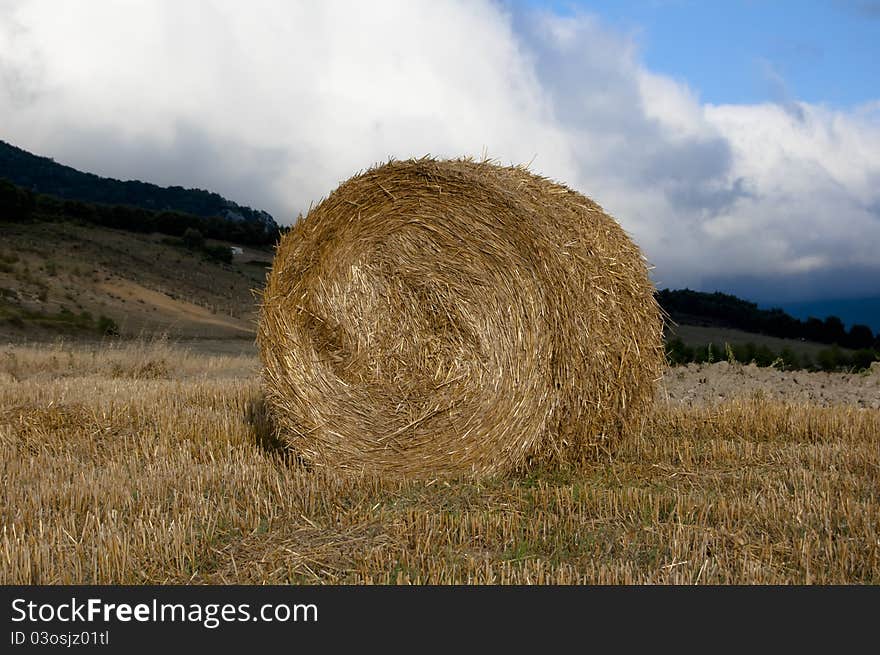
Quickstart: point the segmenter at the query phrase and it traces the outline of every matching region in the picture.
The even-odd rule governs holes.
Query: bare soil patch
[[[876,409],[880,408],[880,368],[876,364],[872,371],[860,373],[841,373],[794,371],[784,371],[771,367],[762,367],[719,362],[711,364],[691,364],[687,366],[671,368],[666,373],[659,387],[658,400],[671,406],[691,406],[720,403],[736,398],[755,396],[763,396],[769,399],[794,403],[807,403],[823,406],[846,405]]]

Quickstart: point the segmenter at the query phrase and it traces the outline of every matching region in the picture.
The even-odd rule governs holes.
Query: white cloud
[[[268,209],[286,223],[354,172],[389,157],[480,155],[485,151],[504,162],[534,162],[532,169],[564,181],[595,199],[618,218],[657,266],[655,276],[660,285],[700,285],[700,280],[720,276],[789,274],[876,264],[880,246],[880,102],[845,111],[797,102],[797,111],[775,105],[708,106],[685,83],[645,69],[633,38],[610,31],[594,16],[562,17],[466,0],[443,2],[200,2],[96,0],[80,4],[19,0],[0,4],[0,137],[27,149],[100,174],[210,188],[245,204]]]
[[[794,271],[809,261],[811,270],[834,267],[880,266],[877,255],[880,250],[880,215],[876,206],[880,193],[880,115],[862,107],[850,112],[837,111],[800,102],[802,120],[776,105],[706,107],[706,118],[722,132],[734,152],[731,174],[746,180],[751,195],[740,200],[730,211],[706,224],[706,231],[717,240],[737,241],[753,234],[752,255],[742,257],[758,270]],[[765,256],[772,257],[768,263],[760,260]],[[762,240],[772,245],[760,248]]]
[[[507,22],[490,5],[478,3],[253,3],[104,2],[80,3],[25,2],[4,19],[3,59],[40,89],[26,105],[7,84],[0,101],[5,134],[18,144],[108,174],[149,177],[163,183],[211,183],[190,166],[173,166],[173,155],[190,141],[217,144],[205,162],[218,175],[216,155],[225,159],[226,170],[213,183],[221,192],[240,175],[242,166],[266,153],[281,153],[287,161],[259,191],[272,197],[244,197],[249,204],[268,204],[287,221],[354,171],[391,156],[478,154],[484,149],[516,161],[528,161],[537,152],[564,161],[565,139],[551,124],[539,83],[528,74],[529,67]],[[26,52],[37,53],[46,62],[39,75],[28,75]],[[138,150],[145,150],[145,162],[137,161]],[[115,157],[113,149],[128,153],[125,158]]]

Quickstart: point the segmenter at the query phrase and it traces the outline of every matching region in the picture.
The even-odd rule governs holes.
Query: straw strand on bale
[[[387,163],[349,179],[297,223],[280,241],[264,293],[258,333],[267,401],[282,438],[312,464],[350,471],[418,477],[499,474],[538,460],[576,461],[607,447],[624,431],[632,428],[651,399],[663,361],[661,317],[641,253],[616,222],[585,196],[519,168],[472,161],[422,159]]]

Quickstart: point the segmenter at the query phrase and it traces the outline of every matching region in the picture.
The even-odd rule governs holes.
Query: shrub
[[[203,235],[198,229],[192,228],[187,228],[184,232],[181,239],[184,245],[191,250],[198,250],[203,248],[205,244]]]
[[[782,362],[784,370],[795,370],[801,367],[801,358],[793,351],[790,348],[786,347],[780,352],[779,358]]]
[[[834,371],[850,365],[850,361],[837,345],[834,345],[830,348],[821,350],[817,356],[817,361],[818,365],[822,370],[829,371]]]
[[[666,343],[666,355],[671,365],[683,365],[692,362],[694,358],[694,350],[683,342],[680,338],[676,337]]]
[[[97,325],[97,331],[104,336],[119,336],[120,332],[118,325],[113,319],[103,315],[98,318]]]
[[[220,262],[230,264],[233,260],[232,250],[227,246],[221,245],[214,245],[212,246],[204,246],[203,251],[209,259]]]
[[[872,349],[863,348],[854,352],[851,358],[851,366],[857,371],[869,369],[872,363],[876,361],[880,361],[880,355]]]

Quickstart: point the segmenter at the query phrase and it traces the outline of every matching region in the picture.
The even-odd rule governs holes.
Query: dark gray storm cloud
[[[750,275],[735,276],[710,274],[701,279],[706,288],[722,289],[763,304],[799,302],[816,298],[855,298],[876,296],[878,288],[877,279],[878,267],[860,266],[836,267],[802,273]]]

